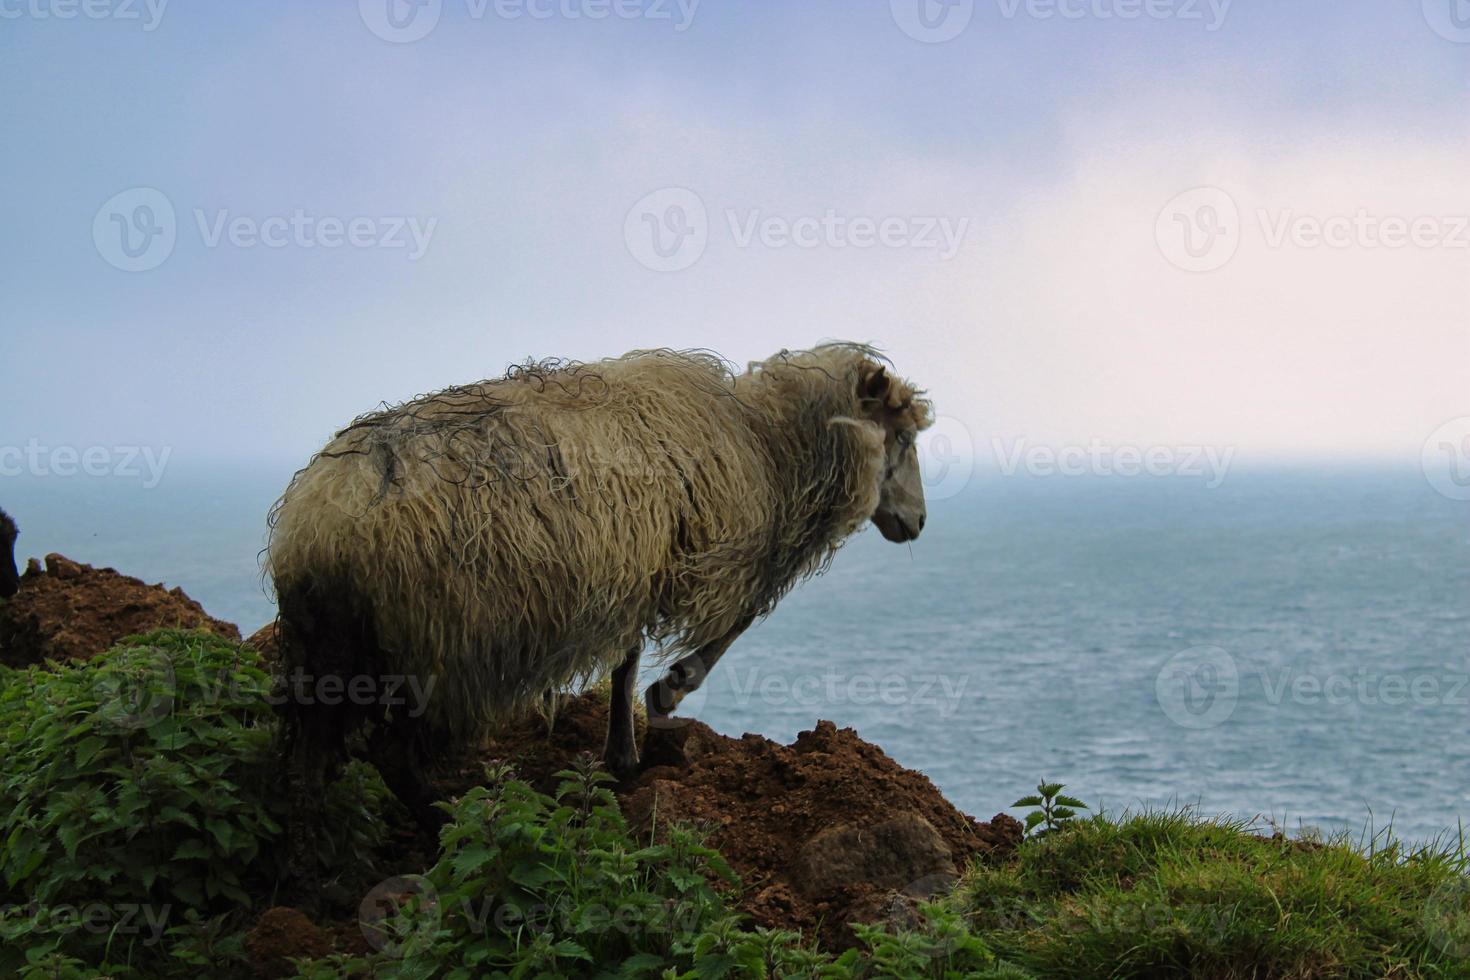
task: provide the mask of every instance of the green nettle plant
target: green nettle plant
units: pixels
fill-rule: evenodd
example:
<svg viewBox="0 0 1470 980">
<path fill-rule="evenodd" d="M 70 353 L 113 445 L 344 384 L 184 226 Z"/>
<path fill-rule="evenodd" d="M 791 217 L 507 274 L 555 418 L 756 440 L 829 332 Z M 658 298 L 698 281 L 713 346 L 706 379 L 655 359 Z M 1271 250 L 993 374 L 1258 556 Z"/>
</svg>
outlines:
<svg viewBox="0 0 1470 980">
<path fill-rule="evenodd" d="M 238 918 L 275 879 L 283 818 L 269 680 L 253 651 L 206 633 L 163 631 L 129 639 L 84 665 L 34 667 L 0 677 L 0 889 L 0 975 L 64 976 L 80 960 L 119 973 L 197 972 L 188 962 L 202 950 L 225 959 L 238 955 L 238 937 L 218 936 L 222 917 Z M 323 847 L 337 857 L 364 855 L 385 836 L 363 783 L 375 772 L 354 773 L 326 804 L 339 815 L 334 839 Z"/>
<path fill-rule="evenodd" d="M 987 977 L 995 961 L 983 943 L 969 932 L 960 913 L 924 906 L 930 928 L 920 932 L 894 932 L 879 926 L 859 926 L 857 934 L 866 947 L 835 956 L 813 949 L 794 932 L 752 928 L 727 907 L 722 891 L 739 884 L 725 861 L 691 828 L 671 823 L 645 843 L 633 838 L 595 760 L 588 756 L 563 773 L 554 796 L 541 795 L 502 766 L 486 770 L 486 783 L 445 807 L 452 820 L 442 833 L 440 860 L 422 877 L 389 879 L 363 902 L 365 932 L 378 953 L 370 957 L 334 956 L 301 965 L 301 976 L 314 980 L 347 976 L 385 978 L 643 977 L 670 980 L 719 980 L 727 978 Z"/>
<path fill-rule="evenodd" d="M 1038 837 L 1057 831 L 1078 816 L 1077 810 L 1090 809 L 1085 803 L 1074 797 L 1060 794 L 1064 784 L 1041 781 L 1038 785 L 1036 794 L 1025 796 L 1013 803 L 1012 807 L 1033 807 L 1038 808 L 1027 814 L 1025 820 L 1025 827 L 1028 834 Z"/>
</svg>

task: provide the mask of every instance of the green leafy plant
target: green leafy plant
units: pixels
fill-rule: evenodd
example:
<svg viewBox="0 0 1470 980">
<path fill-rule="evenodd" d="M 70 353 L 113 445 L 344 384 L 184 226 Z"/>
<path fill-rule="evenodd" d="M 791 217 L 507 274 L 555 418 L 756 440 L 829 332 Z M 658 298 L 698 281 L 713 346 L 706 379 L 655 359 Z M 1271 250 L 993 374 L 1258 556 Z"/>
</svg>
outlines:
<svg viewBox="0 0 1470 980">
<path fill-rule="evenodd" d="M 55 958 L 58 971 L 71 956 L 122 975 L 145 964 L 149 975 L 189 966 L 169 950 L 220 946 L 205 935 L 237 925 L 277 876 L 284 808 L 269 679 L 254 652 L 206 632 L 162 631 L 126 640 L 85 664 L 40 666 L 7 674 L 0 689 L 0 908 L 0 976 Z M 386 835 L 380 819 L 360 799 L 374 799 L 366 785 L 376 772 L 357 770 L 325 802 L 337 819 L 325 848 L 337 859 L 358 858 Z"/>
<path fill-rule="evenodd" d="M 1013 803 L 1013 807 L 1037 807 L 1025 817 L 1025 827 L 1028 834 L 1039 836 L 1055 832 L 1077 817 L 1079 810 L 1090 809 L 1085 803 L 1074 797 L 1061 794 L 1064 784 L 1041 781 L 1038 785 L 1036 794 L 1025 796 Z"/>
</svg>

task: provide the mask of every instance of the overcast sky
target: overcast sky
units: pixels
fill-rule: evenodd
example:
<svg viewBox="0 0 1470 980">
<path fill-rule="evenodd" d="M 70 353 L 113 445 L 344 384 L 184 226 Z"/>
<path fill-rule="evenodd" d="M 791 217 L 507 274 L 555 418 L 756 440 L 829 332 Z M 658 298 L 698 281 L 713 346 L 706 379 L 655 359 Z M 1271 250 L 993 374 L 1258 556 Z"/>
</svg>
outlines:
<svg viewBox="0 0 1470 980">
<path fill-rule="evenodd" d="M 499 373 L 527 355 L 589 359 L 647 346 L 710 347 L 739 362 L 837 337 L 882 345 L 982 457 L 1002 443 L 1235 446 L 1241 459 L 1322 455 L 1415 458 L 1433 430 L 1470 409 L 1470 3 L 1450 0 L 973 0 L 596 0 L 258 0 L 237 4 L 151 0 L 0 0 L 0 445 L 170 446 L 175 459 L 303 459 L 338 426 L 376 403 Z"/>
</svg>

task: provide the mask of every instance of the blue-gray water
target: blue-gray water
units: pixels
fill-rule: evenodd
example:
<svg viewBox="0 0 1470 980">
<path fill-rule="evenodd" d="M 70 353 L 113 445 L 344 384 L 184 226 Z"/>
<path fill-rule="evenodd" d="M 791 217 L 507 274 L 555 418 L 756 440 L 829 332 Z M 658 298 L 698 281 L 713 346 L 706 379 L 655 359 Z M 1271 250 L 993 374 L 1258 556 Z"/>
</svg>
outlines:
<svg viewBox="0 0 1470 980">
<path fill-rule="evenodd" d="M 955 803 L 982 818 L 1004 808 L 1044 775 L 1113 810 L 1144 804 L 1197 803 L 1203 810 L 1356 832 L 1392 820 L 1400 836 L 1424 840 L 1470 815 L 1470 506 L 1438 496 L 1416 470 L 1302 469 L 1231 473 L 1218 489 L 1186 478 L 1021 478 L 979 474 L 959 497 L 933 502 L 926 535 L 911 546 L 890 545 L 868 530 L 842 550 L 828 575 L 802 586 L 736 644 L 686 709 L 730 735 L 752 730 L 785 741 L 823 717 L 854 727 L 902 763 L 929 774 Z M 6 478 L 3 503 L 22 523 L 21 554 L 56 552 L 183 589 L 248 634 L 274 615 L 257 567 L 266 511 L 290 467 L 190 472 L 175 464 L 156 489 L 114 479 Z M 1221 681 L 1221 670 L 1236 677 L 1235 695 Z"/>
</svg>

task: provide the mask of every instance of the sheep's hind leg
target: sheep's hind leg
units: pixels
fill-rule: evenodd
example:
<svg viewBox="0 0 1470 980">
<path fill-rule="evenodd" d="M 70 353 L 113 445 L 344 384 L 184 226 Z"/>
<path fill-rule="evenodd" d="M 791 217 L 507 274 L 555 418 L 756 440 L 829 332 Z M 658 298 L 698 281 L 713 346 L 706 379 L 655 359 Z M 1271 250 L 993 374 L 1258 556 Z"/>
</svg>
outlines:
<svg viewBox="0 0 1470 980">
<path fill-rule="evenodd" d="M 650 727 L 667 727 L 672 723 L 669 717 L 682 699 L 699 688 L 715 665 L 732 644 L 751 624 L 753 617 L 747 617 L 721 637 L 677 661 L 661 680 L 649 686 L 644 695 Z"/>
<path fill-rule="evenodd" d="M 437 795 L 426 774 L 427 764 L 423 747 L 421 724 L 417 719 L 401 716 L 379 725 L 369 743 L 369 757 L 388 787 L 409 811 L 417 825 L 422 845 L 431 850 L 437 846 L 438 833 L 447 819 L 445 813 L 434 805 Z"/>
<path fill-rule="evenodd" d="M 636 773 L 639 759 L 634 722 L 634 699 L 641 644 L 633 647 L 627 654 L 623 662 L 613 671 L 607 737 L 604 752 L 604 762 L 609 771 L 620 778 L 626 778 Z"/>
</svg>

